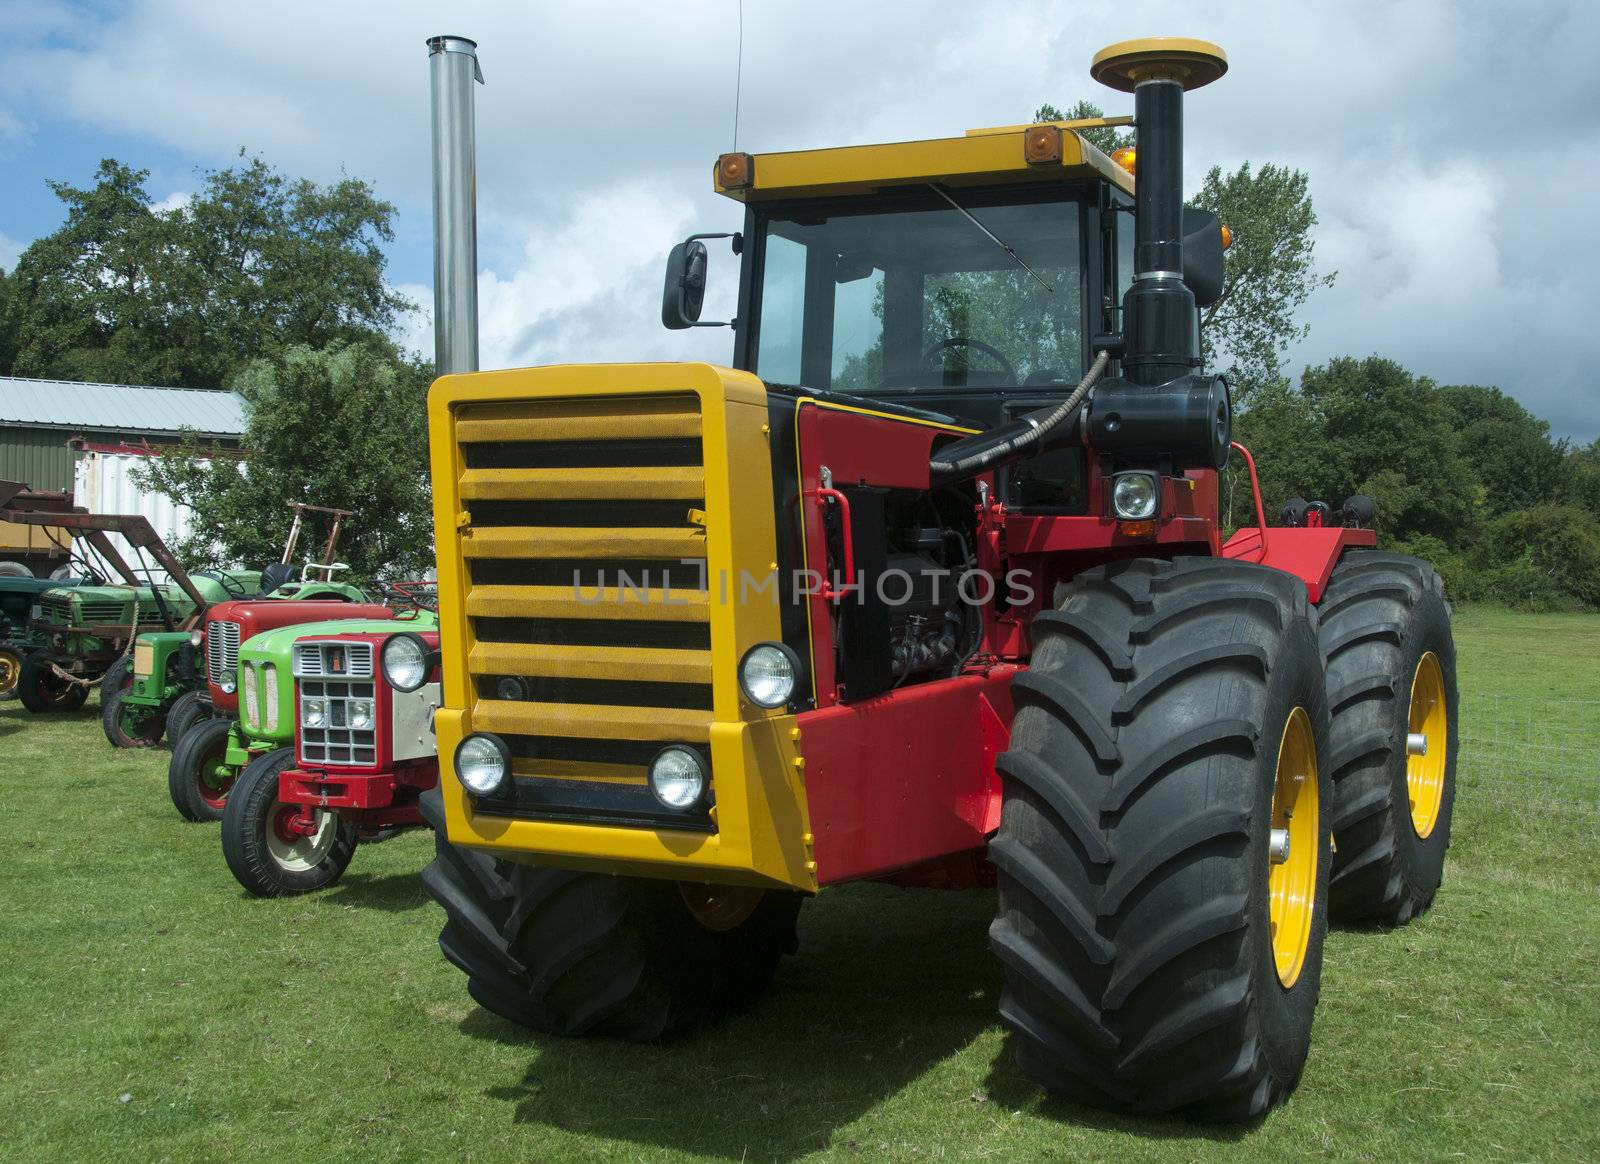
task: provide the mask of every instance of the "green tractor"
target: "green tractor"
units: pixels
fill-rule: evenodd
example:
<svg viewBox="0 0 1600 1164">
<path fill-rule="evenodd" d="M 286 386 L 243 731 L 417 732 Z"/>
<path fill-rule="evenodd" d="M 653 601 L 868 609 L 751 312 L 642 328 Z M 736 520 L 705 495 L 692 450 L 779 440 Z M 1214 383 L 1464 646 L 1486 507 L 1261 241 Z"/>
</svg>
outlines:
<svg viewBox="0 0 1600 1164">
<path fill-rule="evenodd" d="M 74 560 L 87 564 L 96 576 L 121 578 L 119 583 L 98 582 L 46 590 L 37 598 L 37 613 L 28 627 L 33 649 L 21 660 L 15 693 L 29 712 L 40 713 L 73 711 L 82 706 L 95 682 L 106 692 L 126 685 L 133 663 L 125 657 L 137 636 L 149 631 L 190 633 L 211 604 L 257 593 L 261 582 L 261 571 L 205 571 L 190 575 L 178 562 L 145 517 L 138 515 L 110 515 L 6 505 L 0 516 L 14 524 L 44 526 L 66 531 L 74 540 Z M 117 532 L 134 552 L 137 568 L 113 545 L 108 535 Z M 151 577 L 158 566 L 172 581 L 158 584 Z"/>
<path fill-rule="evenodd" d="M 145 632 L 137 637 L 131 657 L 112 666 L 102 687 L 102 725 L 108 740 L 116 747 L 141 747 L 158 743 L 164 731 L 174 748 L 185 730 L 219 710 L 231 713 L 232 707 L 216 709 L 207 686 L 207 670 L 226 666 L 224 643 L 210 644 L 210 636 L 215 627 L 237 647 L 241 624 L 258 632 L 269 628 L 327 619 L 366 616 L 382 617 L 380 606 L 366 605 L 369 597 L 357 586 L 332 580 L 333 573 L 346 567 L 334 560 L 343 521 L 351 515 L 350 511 L 290 502 L 294 516 L 281 559 L 262 571 L 258 592 L 245 596 L 229 593 L 229 607 L 239 613 L 220 619 L 214 610 L 195 628 Z M 308 514 L 325 514 L 331 518 L 331 529 L 319 562 L 307 562 L 296 581 L 292 561 Z M 242 615 L 260 604 L 254 619 Z"/>
<path fill-rule="evenodd" d="M 174 746 L 169 765 L 169 793 L 176 809 L 186 821 L 220 821 L 230 788 L 247 764 L 257 757 L 293 746 L 296 728 L 295 678 L 292 672 L 292 647 L 297 640 L 309 634 L 385 633 L 398 630 L 437 631 L 438 621 L 434 612 L 416 608 L 383 618 L 358 618 L 283 626 L 250 637 L 239 646 L 236 671 L 220 683 L 214 677 L 208 681 L 219 706 L 236 698 L 238 711 L 235 718 L 204 719 L 188 728 Z"/>
<path fill-rule="evenodd" d="M 31 563 L 28 559 L 46 556 L 30 552 L 36 544 L 48 547 L 50 559 L 65 554 L 61 543 L 70 540 L 64 533 L 46 526 L 28 530 L 18 538 L 0 538 L 8 557 L 0 562 L 0 701 L 15 698 L 24 659 L 46 642 L 33 627 L 41 594 L 51 590 L 76 586 L 85 580 L 74 573 L 77 568 L 71 561 L 57 569 L 51 578 L 37 577 L 35 565 L 47 569 L 55 562 Z M 70 495 L 58 492 L 36 492 L 19 482 L 0 481 L 0 508 L 14 507 L 71 509 Z M 0 525 L 0 536 L 12 532 L 8 525 Z M 15 560 L 8 556 L 12 551 L 21 551 Z"/>
</svg>

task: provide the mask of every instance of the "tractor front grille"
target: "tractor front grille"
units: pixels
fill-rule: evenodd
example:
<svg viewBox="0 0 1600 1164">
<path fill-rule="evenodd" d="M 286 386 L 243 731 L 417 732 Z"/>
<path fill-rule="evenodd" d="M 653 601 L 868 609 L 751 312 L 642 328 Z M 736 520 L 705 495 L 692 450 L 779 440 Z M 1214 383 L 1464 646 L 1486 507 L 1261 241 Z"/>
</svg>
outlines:
<svg viewBox="0 0 1600 1164">
<path fill-rule="evenodd" d="M 708 749 L 712 716 L 712 664 L 706 561 L 705 475 L 699 397 L 688 393 L 473 404 L 460 407 L 454 424 L 463 468 L 457 487 L 469 524 L 460 541 L 466 567 L 464 605 L 473 630 L 468 658 L 470 723 L 505 740 L 514 755 L 515 803 L 479 811 L 544 816 L 560 808 L 566 785 L 571 803 L 618 802 L 618 822 L 709 829 L 709 818 L 649 820 L 656 807 L 646 785 L 647 764 L 662 747 L 674 743 Z M 605 820 L 605 808 L 585 813 Z"/>
<path fill-rule="evenodd" d="M 70 625 L 73 620 L 73 604 L 70 597 L 47 592 L 40 596 L 36 608 L 39 620 L 56 625 Z"/>
<path fill-rule="evenodd" d="M 376 731 L 377 700 L 374 681 L 374 648 L 370 642 L 342 640 L 296 642 L 293 657 L 293 672 L 298 682 L 301 713 L 297 737 L 298 753 L 301 763 L 320 765 L 371 766 L 377 762 Z M 306 709 L 312 701 L 321 705 L 321 718 L 316 725 L 309 724 Z"/>
<path fill-rule="evenodd" d="M 206 635 L 207 671 L 210 681 L 220 686 L 226 678 L 233 675 L 237 670 L 241 631 L 240 623 L 214 619 L 208 623 Z"/>
<path fill-rule="evenodd" d="M 80 601 L 78 612 L 81 625 L 114 625 L 126 623 L 131 616 L 126 604 L 116 599 Z"/>
</svg>

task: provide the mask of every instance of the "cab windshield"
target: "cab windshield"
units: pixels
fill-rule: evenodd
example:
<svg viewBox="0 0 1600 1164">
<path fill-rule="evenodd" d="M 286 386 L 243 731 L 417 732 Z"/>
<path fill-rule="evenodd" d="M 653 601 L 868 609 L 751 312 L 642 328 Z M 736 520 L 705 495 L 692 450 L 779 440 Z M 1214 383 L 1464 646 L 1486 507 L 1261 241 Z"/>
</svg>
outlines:
<svg viewBox="0 0 1600 1164">
<path fill-rule="evenodd" d="M 937 387 L 1042 385 L 1073 382 L 1083 369 L 1083 261 L 1080 204 L 1060 196 L 1024 198 L 1014 191 L 982 193 L 930 186 L 886 204 L 823 210 L 807 207 L 766 213 L 761 222 L 762 261 L 755 372 L 769 382 L 862 393 Z"/>
</svg>

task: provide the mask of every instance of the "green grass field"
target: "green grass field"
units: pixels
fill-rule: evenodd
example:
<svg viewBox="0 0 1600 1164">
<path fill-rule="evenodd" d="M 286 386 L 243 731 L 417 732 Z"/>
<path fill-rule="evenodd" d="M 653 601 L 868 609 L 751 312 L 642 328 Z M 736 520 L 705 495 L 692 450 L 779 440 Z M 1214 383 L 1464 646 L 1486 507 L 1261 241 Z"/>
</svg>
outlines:
<svg viewBox="0 0 1600 1164">
<path fill-rule="evenodd" d="M 1121 1119 L 1046 1101 L 1011 1067 L 1007 1041 L 994 1016 L 999 975 L 985 947 L 991 893 L 933 894 L 866 886 L 826 892 L 803 912 L 801 953 L 781 968 L 775 993 L 747 1016 L 676 1045 L 653 1047 L 537 1039 L 477 1009 L 434 945 L 442 914 L 423 894 L 416 874 L 430 857 L 431 838 L 415 834 L 360 851 L 341 886 L 304 899 L 260 902 L 243 894 L 223 865 L 216 827 L 182 824 L 166 800 L 166 752 L 114 752 L 103 740 L 92 705 L 64 722 L 32 718 L 13 702 L 0 708 L 0 1158 L 8 1160 L 685 1159 L 1021 1159 L 1600 1158 L 1600 878 L 1596 864 L 1596 765 L 1566 773 L 1591 814 L 1576 836 L 1563 827 L 1560 796 L 1508 816 L 1482 763 L 1457 801 L 1454 847 L 1436 910 L 1403 931 L 1330 934 L 1311 1063 L 1291 1103 L 1255 1126 L 1219 1129 Z M 1463 692 L 1484 704 L 1600 695 L 1600 618 L 1469 611 L 1457 617 Z"/>
</svg>

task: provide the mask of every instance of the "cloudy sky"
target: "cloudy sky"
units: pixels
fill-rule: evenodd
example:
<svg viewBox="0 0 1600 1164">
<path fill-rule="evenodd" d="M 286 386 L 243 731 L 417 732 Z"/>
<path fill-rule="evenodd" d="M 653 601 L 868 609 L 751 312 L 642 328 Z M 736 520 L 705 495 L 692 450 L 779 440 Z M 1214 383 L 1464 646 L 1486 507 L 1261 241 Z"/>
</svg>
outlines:
<svg viewBox="0 0 1600 1164">
<path fill-rule="evenodd" d="M 1189 100 L 1187 185 L 1195 189 L 1208 165 L 1271 161 L 1308 170 L 1318 215 L 1317 260 L 1339 278 L 1306 305 L 1312 335 L 1293 355 L 1296 367 L 1341 354 L 1384 354 L 1440 381 L 1498 384 L 1575 439 L 1600 437 L 1600 311 L 1595 204 L 1600 184 L 1600 4 L 1571 2 L 1116 3 L 914 0 L 745 0 L 740 146 L 755 151 L 959 134 L 967 127 L 1022 122 L 1043 101 L 1097 100 L 1112 112 L 1131 112 L 1131 99 L 1092 85 L 1086 67 L 1096 48 L 1131 35 L 1205 36 L 1226 47 L 1232 72 Z M 605 359 L 729 358 L 727 332 L 665 333 L 658 322 L 661 257 L 685 232 L 736 228 L 737 207 L 710 193 L 710 162 L 732 144 L 738 0 L 471 3 L 158 0 L 94 3 L 0 0 L 7 35 L 0 50 L 0 267 L 62 219 L 45 178 L 87 183 L 105 155 L 148 169 L 155 198 L 179 198 L 197 186 L 196 170 L 229 164 L 242 146 L 289 173 L 327 180 L 346 173 L 368 179 L 401 210 L 389 275 L 418 302 L 431 306 L 426 36 L 446 32 L 477 38 L 487 85 L 478 91 L 483 366 Z M 730 259 L 713 268 L 708 318 L 730 298 L 736 272 Z M 408 333 L 431 348 L 428 318 L 419 314 Z"/>
</svg>

